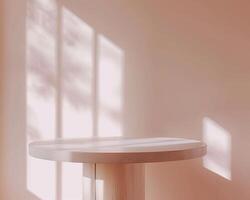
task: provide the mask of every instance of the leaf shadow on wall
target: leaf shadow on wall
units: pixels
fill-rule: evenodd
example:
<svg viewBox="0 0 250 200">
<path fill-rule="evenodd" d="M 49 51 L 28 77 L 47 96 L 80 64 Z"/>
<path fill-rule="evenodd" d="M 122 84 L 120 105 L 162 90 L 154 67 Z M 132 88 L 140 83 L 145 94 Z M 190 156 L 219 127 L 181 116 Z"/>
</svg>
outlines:
<svg viewBox="0 0 250 200">
<path fill-rule="evenodd" d="M 27 6 L 26 29 L 26 72 L 27 82 L 26 86 L 27 106 L 27 144 L 35 140 L 61 138 L 97 137 L 122 136 L 123 132 L 123 99 L 122 95 L 123 81 L 124 55 L 123 50 L 106 37 L 100 34 L 96 33 L 94 29 L 69 10 L 61 5 L 60 6 L 57 1 L 41 0 L 29 0 Z M 84 192 L 82 186 L 82 164 L 72 163 L 59 163 L 31 158 L 27 153 L 27 188 L 30 193 L 29 199 L 55 199 L 59 200 L 76 199 L 83 199 Z M 89 190 L 93 187 L 93 183 L 91 183 Z M 71 186 L 74 181 L 74 187 Z"/>
</svg>

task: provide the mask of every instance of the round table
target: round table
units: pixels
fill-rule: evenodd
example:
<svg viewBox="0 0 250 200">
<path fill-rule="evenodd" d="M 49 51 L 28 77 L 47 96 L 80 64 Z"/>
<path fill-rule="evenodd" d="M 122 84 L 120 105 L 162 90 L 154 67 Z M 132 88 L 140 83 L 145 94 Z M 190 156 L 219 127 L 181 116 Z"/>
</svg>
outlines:
<svg viewBox="0 0 250 200">
<path fill-rule="evenodd" d="M 76 162 L 83 163 L 83 176 L 92 179 L 95 185 L 98 180 L 102 180 L 102 193 L 101 197 L 97 194 L 96 185 L 92 186 L 91 194 L 83 200 L 94 200 L 98 199 L 105 200 L 145 200 L 145 172 L 144 163 L 163 162 L 191 159 L 200 157 L 206 154 L 206 144 L 196 140 L 177 138 L 167 138 L 163 137 L 151 138 L 120 138 L 102 138 L 68 139 L 62 139 L 47 141 L 40 141 L 29 144 L 29 151 L 31 156 L 42 159 L 57 161 Z"/>
</svg>

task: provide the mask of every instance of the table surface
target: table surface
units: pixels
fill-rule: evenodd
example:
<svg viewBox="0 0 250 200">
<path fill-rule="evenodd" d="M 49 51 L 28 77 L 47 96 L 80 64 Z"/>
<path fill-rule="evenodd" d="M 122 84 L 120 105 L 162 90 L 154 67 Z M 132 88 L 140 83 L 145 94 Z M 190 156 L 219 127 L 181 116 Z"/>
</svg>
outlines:
<svg viewBox="0 0 250 200">
<path fill-rule="evenodd" d="M 200 157 L 206 154 L 206 144 L 196 140 L 185 139 L 181 138 L 175 138 L 157 137 L 155 138 L 96 138 L 66 139 L 62 139 L 46 141 L 38 141 L 29 144 L 30 155 L 37 158 L 49 160 L 85 163 L 145 163 L 158 162 L 182 160 Z"/>
</svg>

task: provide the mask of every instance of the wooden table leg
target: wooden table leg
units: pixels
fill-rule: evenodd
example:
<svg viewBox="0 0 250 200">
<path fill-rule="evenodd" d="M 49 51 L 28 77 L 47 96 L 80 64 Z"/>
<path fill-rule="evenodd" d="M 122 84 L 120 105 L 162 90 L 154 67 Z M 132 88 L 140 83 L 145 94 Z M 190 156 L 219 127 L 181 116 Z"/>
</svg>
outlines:
<svg viewBox="0 0 250 200">
<path fill-rule="evenodd" d="M 83 199 L 86 200 L 145 200 L 145 171 L 144 164 L 84 164 L 83 173 L 84 177 L 91 180 L 91 188 L 85 184 L 84 189 L 84 195 Z M 85 189 L 89 188 L 88 191 Z M 89 192 L 90 194 L 86 194 Z"/>
</svg>

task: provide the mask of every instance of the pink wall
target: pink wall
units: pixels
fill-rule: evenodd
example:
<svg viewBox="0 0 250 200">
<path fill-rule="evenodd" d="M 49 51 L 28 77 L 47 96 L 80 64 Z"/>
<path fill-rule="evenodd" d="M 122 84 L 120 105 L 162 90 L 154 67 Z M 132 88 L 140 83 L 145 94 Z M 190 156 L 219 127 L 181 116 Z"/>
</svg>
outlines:
<svg viewBox="0 0 250 200">
<path fill-rule="evenodd" d="M 161 164 L 159 169 L 157 165 L 149 167 L 149 175 L 152 181 L 149 185 L 150 198 L 163 199 L 167 196 L 171 199 L 239 199 L 246 200 L 250 198 L 249 185 L 250 175 L 249 171 L 250 165 L 250 160 L 245 157 L 250 139 L 249 131 L 250 103 L 249 105 L 250 96 L 249 92 L 250 80 L 249 55 L 250 42 L 249 37 L 250 29 L 248 25 L 250 3 L 243 1 L 235 3 L 220 0 L 203 2 L 187 1 L 180 3 L 176 1 L 166 1 L 155 6 L 155 25 L 158 21 L 155 45 L 155 66 L 158 88 L 159 88 L 153 114 L 158 118 L 154 122 L 156 132 L 166 136 L 190 137 L 199 139 L 204 137 L 205 131 L 204 119 L 208 118 L 216 124 L 214 130 L 209 135 L 211 141 L 210 158 L 217 164 L 223 166 L 212 172 L 204 167 L 202 161 L 189 161 L 182 163 Z M 231 175 L 231 181 L 223 177 L 223 173 L 228 170 Z M 228 152 L 220 152 L 224 145 L 228 146 Z M 231 161 L 227 164 L 223 163 L 226 157 Z M 228 137 L 219 135 L 227 131 Z"/>
<path fill-rule="evenodd" d="M 63 6 L 83 21 L 92 27 L 95 32 L 105 35 L 124 51 L 125 57 L 124 84 L 124 118 L 123 123 L 125 135 L 166 136 L 200 139 L 204 138 L 204 119 L 208 118 L 228 133 L 230 140 L 230 151 L 222 153 L 230 157 L 229 169 L 231 177 L 226 179 L 218 171 L 205 168 L 202 159 L 189 161 L 158 164 L 150 164 L 147 168 L 147 199 L 195 200 L 222 199 L 235 199 L 248 200 L 250 196 L 249 190 L 250 184 L 250 161 L 247 157 L 249 139 L 250 96 L 248 92 L 250 85 L 249 51 L 250 45 L 249 10 L 250 6 L 248 2 L 238 1 L 236 5 L 224 0 L 204 2 L 184 1 L 180 2 L 174 1 L 102 1 L 72 0 L 70 1 L 60 1 L 59 6 Z M 1 171 L 4 175 L 2 190 L 3 198 L 8 200 L 25 199 L 38 199 L 28 192 L 26 186 L 26 76 L 26 44 L 25 33 L 26 0 L 6 0 L 4 5 L 5 11 L 4 18 L 4 67 L 5 71 L 4 84 L 4 130 L 0 136 L 4 138 L 3 151 L 5 156 L 1 160 Z M 215 160 L 223 160 L 225 156 L 219 157 L 220 152 L 215 151 Z"/>
<path fill-rule="evenodd" d="M 25 26 L 25 2 L 21 1 L 3 1 L 4 7 L 4 15 L 3 17 L 4 21 L 3 25 L 4 49 L 4 68 L 0 68 L 4 70 L 3 84 L 4 88 L 3 93 L 4 110 L 3 125 L 3 131 L 1 136 L 3 137 L 3 144 L 2 146 L 4 155 L 1 161 L 1 170 L 3 173 L 3 187 L 1 187 L 3 199 L 26 199 L 24 195 L 26 190 L 25 182 L 23 181 L 25 176 L 25 161 L 24 156 L 26 151 L 25 146 L 25 86 L 24 78 L 25 72 L 25 54 L 24 49 L 25 39 L 24 34 Z"/>
<path fill-rule="evenodd" d="M 3 97 L 2 99 L 3 93 L 2 95 L 3 91 L 3 34 L 2 36 L 3 30 L 3 18 L 1 15 L 0 22 L 0 146 L 2 147 L 3 138 L 2 137 L 3 134 L 2 133 L 3 123 L 2 125 L 3 119 Z M 0 188 L 2 188 L 3 182 L 2 184 L 3 176 L 3 172 L 1 169 L 0 174 Z M 0 4 L 0 12 L 3 13 L 3 5 L 1 1 Z M 2 159 L 3 153 L 2 149 L 0 149 L 1 153 L 0 154 L 0 159 L 2 163 Z M 0 198 L 2 199 L 2 197 L 0 194 Z M 0 190 L 1 194 L 2 192 L 2 190 Z M 1 166 L 3 165 L 1 164 L 0 164 Z"/>
</svg>

